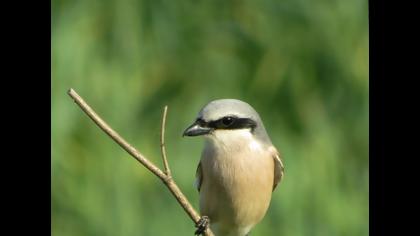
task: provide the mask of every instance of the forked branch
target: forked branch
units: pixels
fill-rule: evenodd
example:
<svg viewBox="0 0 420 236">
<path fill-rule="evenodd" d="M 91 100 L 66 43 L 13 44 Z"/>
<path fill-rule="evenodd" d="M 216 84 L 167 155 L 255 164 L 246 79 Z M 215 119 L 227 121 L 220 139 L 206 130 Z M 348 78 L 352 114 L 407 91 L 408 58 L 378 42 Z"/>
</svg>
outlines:
<svg viewBox="0 0 420 236">
<path fill-rule="evenodd" d="M 162 117 L 161 132 L 161 140 L 160 138 L 161 144 L 161 150 L 163 161 L 165 173 L 166 175 L 171 177 L 171 173 L 167 159 L 166 155 L 165 140 L 165 133 L 166 119 L 168 106 L 165 106 L 164 108 L 164 112 Z"/>
<path fill-rule="evenodd" d="M 162 156 L 164 167 L 164 172 L 132 146 L 115 131 L 101 118 L 93 110 L 72 88 L 68 92 L 69 95 L 75 102 L 101 129 L 117 143 L 126 151 L 150 171 L 159 178 L 160 178 L 170 191 L 178 202 L 195 224 L 199 223 L 200 216 L 194 209 L 188 200 L 179 188 L 175 181 L 173 180 L 167 159 L 164 139 L 167 110 L 167 105 L 165 107 L 162 119 L 160 144 L 161 148 Z M 215 236 L 208 227 L 204 234 L 206 236 Z"/>
</svg>

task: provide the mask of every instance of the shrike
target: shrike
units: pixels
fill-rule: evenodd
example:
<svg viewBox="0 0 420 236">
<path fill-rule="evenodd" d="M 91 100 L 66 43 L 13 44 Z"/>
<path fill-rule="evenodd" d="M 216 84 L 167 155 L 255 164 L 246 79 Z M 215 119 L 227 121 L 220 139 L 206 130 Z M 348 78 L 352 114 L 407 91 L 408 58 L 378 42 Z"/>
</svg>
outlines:
<svg viewBox="0 0 420 236">
<path fill-rule="evenodd" d="M 201 225 L 195 234 L 201 234 L 206 228 L 206 219 L 210 219 L 210 227 L 216 236 L 246 236 L 256 224 L 262 220 L 269 206 L 272 193 L 284 175 L 284 166 L 278 151 L 272 144 L 261 119 L 256 111 L 248 104 L 242 101 L 233 99 L 222 99 L 212 101 L 202 108 L 193 124 L 184 131 L 183 136 L 205 136 L 205 144 L 196 173 L 196 186 L 199 192 L 199 206 L 202 217 Z"/>
</svg>

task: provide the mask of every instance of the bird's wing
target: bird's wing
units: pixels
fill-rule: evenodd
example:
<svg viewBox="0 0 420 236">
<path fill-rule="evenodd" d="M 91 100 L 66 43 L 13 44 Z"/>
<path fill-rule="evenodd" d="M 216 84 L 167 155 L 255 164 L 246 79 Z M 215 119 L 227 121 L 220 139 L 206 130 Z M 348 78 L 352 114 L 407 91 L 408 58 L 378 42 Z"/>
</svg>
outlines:
<svg viewBox="0 0 420 236">
<path fill-rule="evenodd" d="M 284 176 L 284 165 L 282 160 L 280 154 L 275 147 L 271 146 L 270 149 L 270 150 L 272 153 L 274 161 L 275 166 L 274 169 L 274 178 L 273 191 L 275 190 L 276 186 L 280 183 Z"/>
<path fill-rule="evenodd" d="M 199 192 L 201 187 L 203 175 L 202 174 L 201 162 L 199 162 L 196 172 L 196 179 L 194 185 L 197 189 Z"/>
</svg>

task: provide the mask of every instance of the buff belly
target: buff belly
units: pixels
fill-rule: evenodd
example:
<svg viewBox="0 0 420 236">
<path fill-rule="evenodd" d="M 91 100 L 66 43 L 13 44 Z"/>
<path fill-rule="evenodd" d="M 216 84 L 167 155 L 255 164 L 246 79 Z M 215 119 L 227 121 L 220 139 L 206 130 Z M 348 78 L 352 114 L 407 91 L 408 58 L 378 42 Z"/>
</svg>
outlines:
<svg viewBox="0 0 420 236">
<path fill-rule="evenodd" d="M 237 236 L 246 235 L 254 225 L 261 221 L 268 209 L 273 188 L 274 174 L 274 163 L 273 158 L 270 153 L 263 151 L 264 149 L 257 145 L 250 145 L 248 140 L 242 140 L 248 144 L 246 145 L 223 146 L 223 142 L 211 140 L 207 144 L 202 156 L 201 163 L 203 171 L 203 180 L 200 193 L 200 210 L 202 215 L 207 215 L 210 219 L 211 228 L 215 231 L 216 236 L 232 235 Z M 213 147 L 218 144 L 218 148 Z M 218 150 L 217 154 L 214 150 Z"/>
</svg>

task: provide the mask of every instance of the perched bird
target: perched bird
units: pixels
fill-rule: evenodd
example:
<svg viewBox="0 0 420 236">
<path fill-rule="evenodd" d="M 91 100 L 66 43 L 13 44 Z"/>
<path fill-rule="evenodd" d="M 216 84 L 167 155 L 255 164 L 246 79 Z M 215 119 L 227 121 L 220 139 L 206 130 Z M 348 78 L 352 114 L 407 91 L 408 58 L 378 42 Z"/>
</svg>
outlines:
<svg viewBox="0 0 420 236">
<path fill-rule="evenodd" d="M 250 105 L 242 101 L 234 99 L 221 99 L 212 101 L 202 108 L 193 124 L 184 131 L 183 136 L 205 136 L 205 144 L 196 173 L 196 186 L 199 192 L 199 206 L 202 217 L 201 225 L 195 234 L 200 234 L 206 229 L 206 219 L 210 219 L 210 227 L 216 236 L 246 236 L 256 224 L 262 220 L 269 206 L 272 193 L 284 175 L 284 166 L 278 151 L 272 144 L 259 115 Z"/>
</svg>

